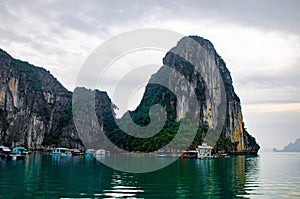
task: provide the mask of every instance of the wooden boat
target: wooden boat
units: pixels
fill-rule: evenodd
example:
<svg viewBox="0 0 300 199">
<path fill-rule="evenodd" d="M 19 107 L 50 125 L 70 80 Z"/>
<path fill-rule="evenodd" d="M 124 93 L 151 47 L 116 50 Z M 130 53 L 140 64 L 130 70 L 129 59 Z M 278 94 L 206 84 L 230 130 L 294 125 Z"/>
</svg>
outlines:
<svg viewBox="0 0 300 199">
<path fill-rule="evenodd" d="M 25 155 L 29 155 L 29 153 L 27 149 L 23 147 L 15 147 L 12 149 L 12 153 L 22 154 Z"/>
<path fill-rule="evenodd" d="M 182 156 L 182 158 L 193 158 L 193 159 L 198 157 L 198 151 L 196 150 L 186 150 L 188 151 L 183 151 Z"/>
<path fill-rule="evenodd" d="M 84 153 L 77 149 L 70 149 L 70 151 L 72 155 L 73 156 L 77 156 L 84 155 Z"/>
<path fill-rule="evenodd" d="M 11 151 L 8 147 L 2 145 L 1 147 L 0 145 L 0 157 L 2 158 L 6 158 L 9 153 L 10 155 Z"/>
<path fill-rule="evenodd" d="M 29 154 L 26 148 L 22 147 L 14 147 L 11 152 L 11 154 L 10 152 L 7 156 L 7 159 L 14 160 L 22 160 L 26 159 L 26 158 L 28 155 Z"/>
<path fill-rule="evenodd" d="M 106 150 L 104 149 L 98 149 L 95 154 L 96 155 L 100 156 L 104 156 L 106 154 Z"/>
<path fill-rule="evenodd" d="M 88 149 L 85 151 L 85 155 L 88 156 L 90 156 L 95 155 L 96 151 L 95 149 L 90 149 L 92 148 Z"/>
</svg>

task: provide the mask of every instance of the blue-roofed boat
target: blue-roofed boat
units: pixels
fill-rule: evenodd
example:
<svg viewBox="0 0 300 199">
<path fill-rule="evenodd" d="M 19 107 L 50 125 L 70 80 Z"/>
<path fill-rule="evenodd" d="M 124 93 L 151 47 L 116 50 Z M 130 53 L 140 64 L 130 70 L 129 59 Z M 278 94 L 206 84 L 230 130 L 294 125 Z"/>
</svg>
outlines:
<svg viewBox="0 0 300 199">
<path fill-rule="evenodd" d="M 66 148 L 54 148 L 50 154 L 52 156 L 71 156 L 71 154 L 70 149 Z"/>
<path fill-rule="evenodd" d="M 11 152 L 11 154 L 10 152 L 7 156 L 7 159 L 16 160 L 22 160 L 26 159 L 27 155 L 29 155 L 29 154 L 26 148 L 22 147 L 18 146 L 20 147 L 14 147 Z"/>
<path fill-rule="evenodd" d="M 88 149 L 85 151 L 85 155 L 87 156 L 91 156 L 95 155 L 96 151 L 95 149 L 90 149 L 92 148 Z"/>
<path fill-rule="evenodd" d="M 23 147 L 15 147 L 12 149 L 12 153 L 23 154 L 27 154 L 27 149 Z"/>
</svg>

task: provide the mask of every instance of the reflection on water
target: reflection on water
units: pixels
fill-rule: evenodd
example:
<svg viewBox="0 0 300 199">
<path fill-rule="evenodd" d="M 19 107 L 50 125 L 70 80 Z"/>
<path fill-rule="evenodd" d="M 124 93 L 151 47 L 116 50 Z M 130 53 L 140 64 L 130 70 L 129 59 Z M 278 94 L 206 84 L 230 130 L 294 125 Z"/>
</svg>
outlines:
<svg viewBox="0 0 300 199">
<path fill-rule="evenodd" d="M 252 161 L 246 161 L 246 164 L 251 165 L 253 169 L 246 172 L 246 177 L 247 181 L 245 190 L 246 189 L 247 193 L 256 198 L 300 198 L 300 153 L 267 153 L 261 155 L 259 161 L 256 162 Z"/>
<path fill-rule="evenodd" d="M 33 153 L 26 161 L 12 161 L 0 160 L 0 198 L 96 198 L 203 198 L 214 197 L 219 198 L 284 198 L 299 198 L 300 194 L 299 189 L 300 175 L 299 171 L 300 165 L 300 154 L 262 154 L 259 156 L 238 156 L 225 159 L 198 160 L 192 159 L 180 159 L 164 169 L 154 172 L 142 174 L 136 174 L 120 172 L 109 168 L 98 162 L 95 158 L 79 156 L 75 157 L 70 157 L 50 156 L 46 154 L 37 153 Z M 164 161 L 163 157 L 160 161 Z"/>
<path fill-rule="evenodd" d="M 106 197 L 111 197 L 115 198 L 122 197 L 135 197 L 137 193 L 140 193 L 145 192 L 140 188 L 138 186 L 138 182 L 136 181 L 135 180 L 133 176 L 129 175 L 120 175 L 116 173 L 114 173 L 111 180 L 111 185 L 112 185 L 111 189 L 105 190 L 103 190 L 103 194 L 97 194 L 100 196 L 102 195 Z"/>
</svg>

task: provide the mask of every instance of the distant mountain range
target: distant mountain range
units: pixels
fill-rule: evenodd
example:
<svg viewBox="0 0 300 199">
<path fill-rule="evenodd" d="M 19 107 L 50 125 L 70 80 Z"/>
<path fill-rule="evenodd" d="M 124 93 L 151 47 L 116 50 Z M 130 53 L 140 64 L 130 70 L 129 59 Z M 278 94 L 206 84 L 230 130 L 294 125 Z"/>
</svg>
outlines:
<svg viewBox="0 0 300 199">
<path fill-rule="evenodd" d="M 273 148 L 273 152 L 300 152 L 300 138 L 298 138 L 294 143 L 290 143 L 286 146 L 285 146 L 283 150 L 279 150 L 275 148 Z"/>
</svg>

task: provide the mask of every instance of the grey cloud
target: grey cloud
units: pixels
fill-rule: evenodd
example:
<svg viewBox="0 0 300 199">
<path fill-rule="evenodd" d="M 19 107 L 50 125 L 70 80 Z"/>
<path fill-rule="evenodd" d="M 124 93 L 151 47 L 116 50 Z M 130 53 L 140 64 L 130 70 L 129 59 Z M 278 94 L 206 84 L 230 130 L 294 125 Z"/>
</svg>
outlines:
<svg viewBox="0 0 300 199">
<path fill-rule="evenodd" d="M 149 7 L 145 4 L 141 2 L 127 1 L 90 1 L 86 2 L 78 1 L 72 1 L 67 0 L 63 1 L 52 1 L 39 7 L 39 10 L 44 10 L 44 11 L 53 13 L 51 16 L 53 20 L 59 23 L 61 27 L 67 28 L 71 28 L 78 31 L 91 33 L 92 32 L 99 32 L 103 33 L 108 31 L 109 27 L 116 26 L 124 26 L 139 21 L 145 15 L 152 11 L 151 6 Z M 41 11 L 37 11 L 38 14 Z"/>
<path fill-rule="evenodd" d="M 2 1 L 0 17 L 7 23 L 11 25 L 18 19 L 7 12 L 5 4 L 14 9 L 25 11 L 20 13 L 20 18 L 27 17 L 21 15 L 27 12 L 39 18 L 46 23 L 53 23 L 57 24 L 62 28 L 70 28 L 81 32 L 96 33 L 108 33 L 110 28 L 116 26 L 125 26 L 138 24 L 144 20 L 153 17 L 158 22 L 162 20 L 191 19 L 208 19 L 231 22 L 241 24 L 247 26 L 255 26 L 263 29 L 270 28 L 282 31 L 293 32 L 299 33 L 300 29 L 300 12 L 297 11 L 300 6 L 300 1 L 294 0 L 281 1 L 277 0 L 241 1 L 237 0 L 221 1 L 211 0 L 213 1 L 184 1 L 180 0 L 166 1 L 130 1 L 126 0 L 122 1 L 98 1 L 94 0 L 88 1 L 73 1 L 69 0 L 57 1 L 24 0 L 17 3 L 14 1 Z"/>
<path fill-rule="evenodd" d="M 300 88 L 300 81 L 299 77 L 300 77 L 299 69 L 295 70 L 293 69 L 289 69 L 291 70 L 281 71 L 276 74 L 269 74 L 261 72 L 261 73 L 246 75 L 242 79 L 238 78 L 237 81 L 240 85 L 244 86 L 255 85 L 263 88 L 286 87 L 291 87 Z"/>
<path fill-rule="evenodd" d="M 109 34 L 110 29 L 114 27 L 124 27 L 139 23 L 153 14 L 157 21 L 163 20 L 182 19 L 186 20 L 193 19 L 212 19 L 225 21 L 247 26 L 255 26 L 261 28 L 271 28 L 282 31 L 293 32 L 300 32 L 300 12 L 297 10 L 300 6 L 300 1 L 294 0 L 281 1 L 277 0 L 241 1 L 237 0 L 221 1 L 185 1 L 181 0 L 165 1 L 131 1 L 127 0 L 119 1 L 100 1 L 92 0 L 87 2 L 67 0 L 59 1 L 25 0 L 21 1 L 0 1 L 0 17 L 1 15 L 0 35 L 3 41 L 12 41 L 29 44 L 32 48 L 39 49 L 48 54 L 51 51 L 62 53 L 58 48 L 55 48 L 56 38 L 63 38 L 68 37 L 62 29 L 70 29 L 91 34 Z M 272 75 L 268 74 L 251 74 L 244 79 L 237 79 L 238 83 L 244 86 L 251 84 L 262 87 L 287 85 L 294 86 L 298 86 L 299 82 L 298 78 L 300 73 L 296 66 L 293 70 L 288 70 L 283 74 Z M 24 23 L 33 17 L 37 18 L 46 25 L 47 29 L 41 29 L 40 32 L 32 32 L 33 39 L 30 34 L 30 26 L 28 29 Z M 10 13 L 9 9 L 14 9 L 18 15 L 16 16 Z M 53 43 L 52 47 L 44 44 L 46 43 Z"/>
<path fill-rule="evenodd" d="M 47 5 L 51 10 L 55 10 L 58 15 L 57 19 L 61 22 L 63 26 L 69 26 L 76 29 L 85 30 L 100 28 L 104 29 L 109 26 L 120 25 L 127 25 L 138 22 L 150 16 L 153 12 L 159 20 L 183 19 L 192 17 L 196 19 L 208 18 L 242 24 L 248 26 L 256 26 L 262 28 L 272 28 L 283 31 L 300 32 L 300 13 L 298 9 L 300 6 L 300 2 L 296 0 L 291 0 L 283 1 L 277 0 L 241 1 L 237 0 L 221 1 L 214 0 L 210 1 L 160 1 L 91 1 L 87 2 L 71 1 L 58 1 Z"/>
<path fill-rule="evenodd" d="M 277 74 L 269 74 L 259 73 L 236 79 L 235 83 L 238 90 L 242 97 L 242 101 L 247 104 L 275 103 L 298 103 L 300 98 L 300 81 L 299 77 L 300 77 L 299 69 L 295 70 L 291 69 Z"/>
<path fill-rule="evenodd" d="M 267 28 L 273 28 L 284 31 L 284 30 L 296 32 L 300 32 L 300 23 L 299 25 L 300 14 L 298 11 L 299 5 L 300 7 L 300 2 L 296 0 L 286 0 L 288 1 L 275 0 L 244 1 L 237 0 L 221 1 L 214 0 L 210 1 L 195 1 L 183 4 L 185 7 L 185 11 L 191 8 L 195 11 L 198 10 L 198 12 L 188 12 L 196 16 L 198 15 L 210 18 L 217 18 L 222 19 L 226 21 L 231 21 L 235 23 L 243 24 L 247 26 L 257 26 L 264 29 Z"/>
</svg>

